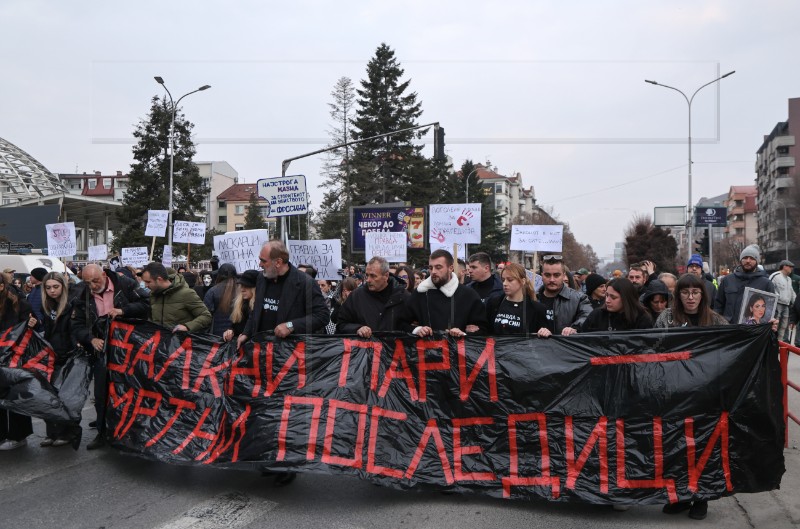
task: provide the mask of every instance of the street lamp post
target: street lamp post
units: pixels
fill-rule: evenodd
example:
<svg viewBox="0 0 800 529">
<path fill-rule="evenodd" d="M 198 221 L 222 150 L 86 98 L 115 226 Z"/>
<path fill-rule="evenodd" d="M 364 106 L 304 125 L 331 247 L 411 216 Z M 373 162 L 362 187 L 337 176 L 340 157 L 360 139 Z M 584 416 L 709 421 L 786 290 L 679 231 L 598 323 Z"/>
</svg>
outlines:
<svg viewBox="0 0 800 529">
<path fill-rule="evenodd" d="M 169 195 L 168 218 L 168 245 L 172 247 L 173 227 L 173 195 L 174 191 L 173 187 L 174 171 L 174 125 L 177 106 L 181 100 L 190 95 L 198 92 L 206 90 L 212 86 L 204 85 L 197 89 L 183 95 L 174 103 L 170 92 L 166 86 L 163 78 L 159 76 L 153 77 L 159 84 L 163 86 L 169 97 L 171 108 L 171 119 L 169 135 L 170 164 L 169 179 Z"/>
<path fill-rule="evenodd" d="M 646 83 L 671 89 L 681 94 L 685 99 L 688 105 L 688 197 L 687 212 L 689 217 L 688 236 L 688 252 L 690 256 L 692 252 L 693 236 L 693 228 L 694 222 L 692 210 L 692 148 L 691 125 L 691 105 L 696 94 L 703 88 L 721 80 L 735 73 L 735 71 L 731 71 L 697 88 L 690 98 L 684 92 L 677 88 L 659 83 L 653 80 L 645 80 Z"/>
<path fill-rule="evenodd" d="M 478 171 L 479 167 L 475 167 L 467 176 L 465 179 L 466 186 L 465 193 L 465 202 L 469 204 L 469 178 Z M 467 245 L 465 242 L 464 246 L 465 252 L 465 263 L 468 256 Z"/>
</svg>

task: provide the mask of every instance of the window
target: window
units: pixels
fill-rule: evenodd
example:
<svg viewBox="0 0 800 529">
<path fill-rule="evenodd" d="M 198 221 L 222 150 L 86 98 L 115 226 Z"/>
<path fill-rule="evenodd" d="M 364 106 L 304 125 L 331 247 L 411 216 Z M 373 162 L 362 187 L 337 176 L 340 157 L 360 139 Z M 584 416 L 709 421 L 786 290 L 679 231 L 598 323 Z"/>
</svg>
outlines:
<svg viewBox="0 0 800 529">
<path fill-rule="evenodd" d="M 244 230 L 244 224 L 242 223 L 238 223 L 236 224 L 235 225 L 235 231 L 240 231 Z"/>
<path fill-rule="evenodd" d="M 90 190 L 94 190 L 95 189 L 97 184 L 97 180 L 95 179 L 88 179 L 88 187 Z"/>
<path fill-rule="evenodd" d="M 499 199 L 498 198 L 495 202 L 495 209 L 499 210 L 503 208 L 503 201 Z"/>
<path fill-rule="evenodd" d="M 127 180 L 117 180 L 116 185 L 117 188 L 120 189 L 124 189 L 128 187 L 127 184 Z"/>
<path fill-rule="evenodd" d="M 503 183 L 495 183 L 495 193 L 501 194 L 504 193 L 503 187 Z"/>
<path fill-rule="evenodd" d="M 218 207 L 221 208 L 225 208 L 226 206 L 226 205 L 225 201 L 218 201 Z"/>
<path fill-rule="evenodd" d="M 235 214 L 238 215 L 243 215 L 245 212 L 245 205 L 235 205 Z"/>
<path fill-rule="evenodd" d="M 110 178 L 103 178 L 103 188 L 106 189 L 111 189 L 112 185 L 112 179 Z"/>
<path fill-rule="evenodd" d="M 219 218 L 218 223 L 222 224 L 226 224 L 227 222 L 227 215 L 220 215 Z"/>
</svg>

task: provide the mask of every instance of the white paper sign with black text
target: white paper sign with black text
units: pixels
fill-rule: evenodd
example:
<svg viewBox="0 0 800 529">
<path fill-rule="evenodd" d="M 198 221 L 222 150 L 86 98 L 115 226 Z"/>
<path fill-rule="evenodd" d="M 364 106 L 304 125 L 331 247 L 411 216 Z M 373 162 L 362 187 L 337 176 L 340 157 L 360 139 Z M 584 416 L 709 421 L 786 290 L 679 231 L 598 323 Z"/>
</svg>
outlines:
<svg viewBox="0 0 800 529">
<path fill-rule="evenodd" d="M 475 244 L 481 243 L 481 204 L 474 203 L 466 204 L 433 204 L 429 205 L 430 217 L 429 243 L 450 244 L 456 243 Z"/>
<path fill-rule="evenodd" d="M 46 224 L 48 255 L 52 257 L 73 257 L 77 252 L 77 243 L 74 222 L 66 222 L 64 223 Z"/>
<path fill-rule="evenodd" d="M 108 255 L 107 244 L 91 246 L 88 247 L 88 261 L 103 261 L 107 259 Z"/>
<path fill-rule="evenodd" d="M 389 263 L 398 263 L 407 261 L 407 256 L 408 238 L 406 232 L 379 232 L 367 232 L 365 235 L 365 250 L 366 262 L 376 256 L 385 258 Z"/>
<path fill-rule="evenodd" d="M 337 272 L 342 268 L 341 245 L 340 239 L 330 239 L 328 240 L 309 240 L 305 241 L 301 240 L 294 241 L 290 240 L 289 245 L 290 261 L 293 265 L 306 264 L 313 266 L 317 271 L 317 279 L 336 280 L 340 280 L 341 276 Z"/>
<path fill-rule="evenodd" d="M 206 224 L 202 222 L 180 221 L 174 221 L 173 242 L 196 244 L 203 245 L 205 241 Z"/>
<path fill-rule="evenodd" d="M 122 248 L 121 253 L 122 264 L 126 266 L 131 266 L 135 268 L 144 267 L 149 261 L 148 247 L 132 247 L 130 248 Z"/>
<path fill-rule="evenodd" d="M 218 256 L 220 265 L 226 263 L 233 264 L 239 274 L 247 270 L 260 270 L 259 254 L 262 246 L 269 241 L 269 231 L 265 229 L 258 229 L 254 230 L 240 230 L 214 236 L 214 253 Z"/>
<path fill-rule="evenodd" d="M 510 246 L 510 250 L 514 251 L 541 252 L 562 252 L 563 225 L 512 225 Z"/>
<path fill-rule="evenodd" d="M 148 219 L 145 234 L 146 236 L 163 237 L 165 236 L 168 222 L 168 210 L 148 210 Z"/>
</svg>

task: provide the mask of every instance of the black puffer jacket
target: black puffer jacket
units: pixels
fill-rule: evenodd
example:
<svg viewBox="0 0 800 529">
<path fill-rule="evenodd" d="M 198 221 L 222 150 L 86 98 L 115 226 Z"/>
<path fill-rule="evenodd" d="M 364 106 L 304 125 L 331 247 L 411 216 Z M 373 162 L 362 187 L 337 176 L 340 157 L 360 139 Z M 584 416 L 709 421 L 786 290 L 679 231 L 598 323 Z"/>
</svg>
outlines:
<svg viewBox="0 0 800 529">
<path fill-rule="evenodd" d="M 772 293 L 774 292 L 774 286 L 764 271 L 758 270 L 748 273 L 744 272 L 741 267 L 737 267 L 733 273 L 725 276 L 718 288 L 716 297 L 714 301 L 714 311 L 721 315 L 731 323 L 735 323 L 735 321 L 739 316 L 745 288 L 748 287 Z"/>
<path fill-rule="evenodd" d="M 394 331 L 401 330 L 398 321 L 404 310 L 405 304 L 410 295 L 405 286 L 394 278 L 390 277 L 386 288 L 390 289 L 391 293 L 387 301 L 383 303 L 379 296 L 372 292 L 365 286 L 358 288 L 352 292 L 339 310 L 336 330 L 337 334 L 355 334 L 359 328 L 366 325 L 374 332 L 381 331 Z"/>
</svg>

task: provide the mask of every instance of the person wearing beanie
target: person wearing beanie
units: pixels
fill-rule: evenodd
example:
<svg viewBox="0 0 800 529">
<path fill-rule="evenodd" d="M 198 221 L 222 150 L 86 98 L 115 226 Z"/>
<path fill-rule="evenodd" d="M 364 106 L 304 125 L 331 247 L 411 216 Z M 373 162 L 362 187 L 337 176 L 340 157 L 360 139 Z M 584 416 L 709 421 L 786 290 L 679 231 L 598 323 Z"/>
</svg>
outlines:
<svg viewBox="0 0 800 529">
<path fill-rule="evenodd" d="M 707 295 L 709 300 L 714 300 L 716 297 L 716 291 L 717 289 L 713 281 L 707 279 L 704 272 L 704 263 L 701 256 L 698 254 L 692 254 L 687 264 L 687 272 L 696 276 L 703 280 L 706 286 Z"/>
<path fill-rule="evenodd" d="M 43 321 L 42 304 L 42 282 L 48 271 L 44 268 L 38 267 L 31 270 L 30 281 L 32 288 L 31 292 L 27 295 L 27 300 L 31 307 L 32 312 L 38 321 Z"/>
<path fill-rule="evenodd" d="M 725 277 L 718 289 L 714 303 L 714 311 L 721 315 L 730 323 L 736 323 L 741 307 L 745 288 L 749 287 L 771 293 L 775 292 L 774 286 L 764 271 L 758 269 L 760 258 L 760 251 L 757 245 L 753 244 L 746 247 L 740 254 L 740 264 L 732 273 Z"/>
<path fill-rule="evenodd" d="M 794 265 L 791 261 L 783 260 L 779 263 L 778 270 L 771 275 L 770 279 L 773 284 L 778 295 L 778 302 L 774 318 L 779 321 L 778 330 L 778 340 L 789 341 L 790 321 L 790 316 L 791 308 L 794 304 L 796 298 L 796 294 L 792 287 L 792 281 L 791 276 L 794 269 Z"/>
<path fill-rule="evenodd" d="M 592 273 L 585 278 L 584 284 L 586 289 L 586 295 L 588 296 L 593 309 L 603 306 L 605 302 L 606 286 L 606 280 L 600 274 Z"/>
</svg>

